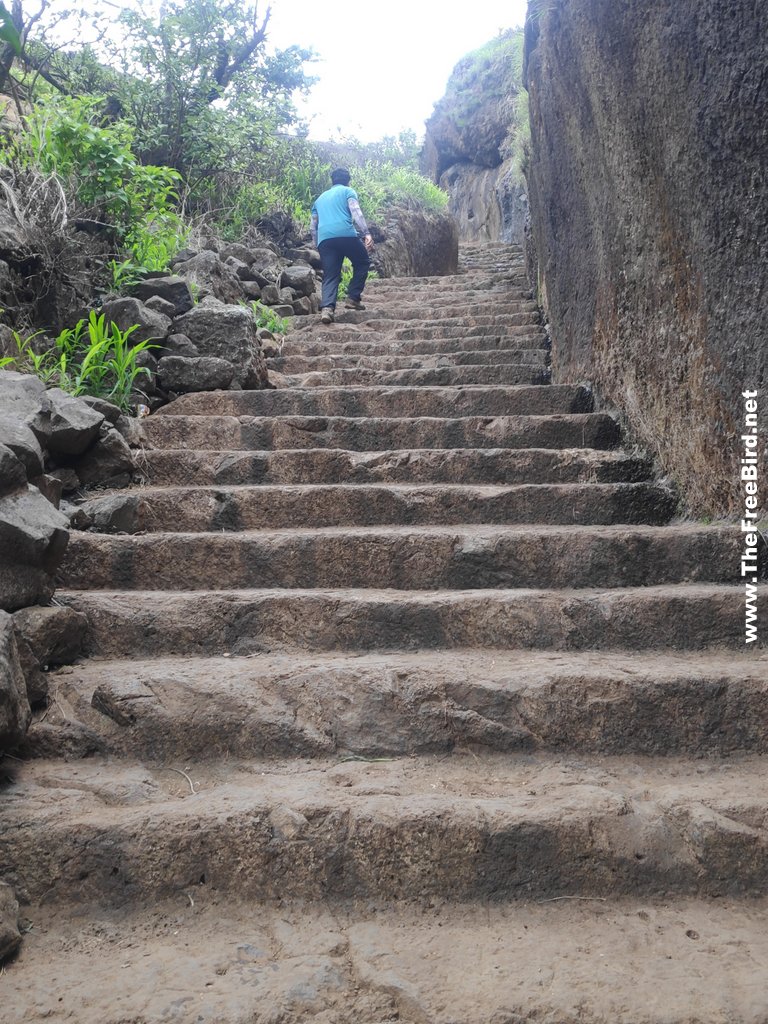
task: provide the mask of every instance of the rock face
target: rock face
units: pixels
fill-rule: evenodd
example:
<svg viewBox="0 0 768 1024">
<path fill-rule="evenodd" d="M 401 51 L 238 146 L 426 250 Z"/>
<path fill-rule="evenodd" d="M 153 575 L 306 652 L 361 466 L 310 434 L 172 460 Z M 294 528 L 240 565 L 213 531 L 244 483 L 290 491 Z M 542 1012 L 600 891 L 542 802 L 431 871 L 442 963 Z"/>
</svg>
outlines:
<svg viewBox="0 0 768 1024">
<path fill-rule="evenodd" d="M 678 480 L 693 511 L 717 515 L 737 511 L 743 503 L 738 468 L 743 451 L 744 389 L 764 389 L 768 369 L 768 340 L 765 327 L 765 240 L 768 235 L 768 95 L 764 72 L 768 51 L 768 7 L 748 0 L 724 0 L 704 5 L 693 0 L 664 0 L 652 5 L 617 4 L 611 0 L 572 0 L 527 23 L 526 76 L 530 96 L 532 149 L 528 179 L 536 266 L 552 328 L 554 378 L 560 382 L 591 379 L 605 399 L 625 412 L 640 441 L 657 451 L 666 470 Z M 761 439 L 758 450 L 765 475 L 765 445 Z"/>
<path fill-rule="evenodd" d="M 234 367 L 233 378 L 242 387 L 262 387 L 267 381 L 266 369 L 254 319 L 250 310 L 241 306 L 214 303 L 210 305 L 198 305 L 183 316 L 174 321 L 174 333 L 186 335 L 202 356 L 225 360 Z"/>
<path fill-rule="evenodd" d="M 509 154 L 510 141 L 516 132 L 517 98 L 520 88 L 521 32 L 505 33 L 462 59 L 453 70 L 446 91 L 427 123 L 424 149 L 422 155 L 422 172 L 450 193 L 450 212 L 457 220 L 461 241 L 522 241 L 527 210 L 524 181 L 515 161 Z"/>
<path fill-rule="evenodd" d="M 0 610 L 0 752 L 6 749 L 15 747 L 25 735 L 31 716 L 24 675 L 11 616 Z"/>
<path fill-rule="evenodd" d="M 455 273 L 458 265 L 458 234 L 455 220 L 450 215 L 415 211 L 405 211 L 393 207 L 388 213 L 374 252 L 373 266 L 381 276 L 440 276 Z"/>
</svg>

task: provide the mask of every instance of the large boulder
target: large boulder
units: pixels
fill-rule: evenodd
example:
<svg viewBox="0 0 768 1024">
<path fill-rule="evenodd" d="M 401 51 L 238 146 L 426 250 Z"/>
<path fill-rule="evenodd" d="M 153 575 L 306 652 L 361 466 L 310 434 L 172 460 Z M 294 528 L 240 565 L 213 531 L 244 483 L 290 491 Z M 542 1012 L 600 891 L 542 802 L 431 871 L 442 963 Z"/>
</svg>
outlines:
<svg viewBox="0 0 768 1024">
<path fill-rule="evenodd" d="M 251 311 L 244 307 L 219 304 L 197 306 L 174 322 L 174 333 L 186 334 L 201 356 L 213 356 L 233 364 L 235 368 L 235 381 L 242 387 L 260 387 L 267 383 L 266 369 L 261 351 L 255 322 Z"/>
<path fill-rule="evenodd" d="M 158 369 L 161 386 L 168 391 L 184 392 L 208 391 L 228 388 L 233 380 L 236 368 L 232 363 L 227 360 L 212 356 L 188 358 L 181 356 L 168 356 L 160 360 Z"/>
<path fill-rule="evenodd" d="M 19 659 L 25 679 L 28 698 L 32 706 L 43 704 L 48 696 L 47 669 L 71 663 L 80 655 L 88 624 L 87 616 L 71 608 L 53 605 L 46 607 L 36 606 L 24 608 L 15 612 L 12 617 L 18 649 Z"/>
<path fill-rule="evenodd" d="M 11 449 L 0 442 L 0 496 L 19 490 L 27 484 L 27 471 L 25 465 Z"/>
<path fill-rule="evenodd" d="M 131 289 L 133 296 L 145 303 L 153 297 L 158 297 L 169 303 L 174 307 L 176 316 L 182 315 L 193 307 L 194 301 L 188 280 L 178 275 L 171 275 L 160 277 L 150 277 L 137 284 Z"/>
<path fill-rule="evenodd" d="M 0 752 L 17 746 L 25 736 L 31 717 L 31 712 L 14 629 L 12 616 L 0 610 Z"/>
<path fill-rule="evenodd" d="M 316 279 L 314 271 L 308 266 L 302 265 L 293 265 L 285 268 L 280 277 L 279 284 L 280 288 L 289 288 L 296 294 L 291 299 L 314 294 L 316 285 Z"/>
<path fill-rule="evenodd" d="M 68 520 L 34 487 L 28 485 L 23 489 L 0 497 L 0 608 L 9 612 L 34 603 L 47 603 L 54 590 L 54 575 L 62 560 L 68 541 Z"/>
<path fill-rule="evenodd" d="M 170 331 L 171 319 L 150 309 L 135 297 L 125 297 L 112 300 L 104 304 L 102 309 L 107 321 L 113 323 L 123 332 L 134 326 L 138 328 L 129 335 L 128 343 L 132 346 L 144 341 L 161 343 Z"/>
<path fill-rule="evenodd" d="M 9 450 L 22 466 L 25 472 L 25 484 L 27 478 L 32 478 L 42 474 L 44 467 L 44 456 L 40 443 L 31 428 L 22 421 L 10 416 L 0 415 L 0 445 Z"/>
<path fill-rule="evenodd" d="M 225 303 L 237 303 L 243 295 L 239 279 L 235 271 L 222 260 L 219 255 L 211 250 L 204 250 L 185 262 L 174 264 L 176 272 L 197 288 L 199 298 L 209 294 Z"/>
<path fill-rule="evenodd" d="M 74 398 L 58 388 L 46 389 L 42 382 L 32 375 L 3 370 L 0 374 L 0 419 L 2 423 L 0 430 L 0 441 L 13 449 L 10 437 L 15 433 L 7 421 L 8 416 L 19 425 L 26 425 L 44 448 L 53 453 L 72 455 L 81 453 L 89 446 L 97 435 L 104 417 L 82 400 Z M 21 444 L 21 434 L 16 430 L 16 442 Z"/>
<path fill-rule="evenodd" d="M 403 209 L 395 207 L 388 211 L 383 227 L 377 231 L 378 238 L 372 261 L 375 269 L 384 277 L 399 276 L 435 276 L 456 274 L 458 266 L 458 237 L 456 221 L 448 214 Z"/>
<path fill-rule="evenodd" d="M 134 456 L 128 443 L 118 429 L 104 425 L 98 440 L 86 453 L 77 460 L 75 468 L 81 483 L 85 485 L 124 486 L 129 483 L 136 466 Z"/>
</svg>

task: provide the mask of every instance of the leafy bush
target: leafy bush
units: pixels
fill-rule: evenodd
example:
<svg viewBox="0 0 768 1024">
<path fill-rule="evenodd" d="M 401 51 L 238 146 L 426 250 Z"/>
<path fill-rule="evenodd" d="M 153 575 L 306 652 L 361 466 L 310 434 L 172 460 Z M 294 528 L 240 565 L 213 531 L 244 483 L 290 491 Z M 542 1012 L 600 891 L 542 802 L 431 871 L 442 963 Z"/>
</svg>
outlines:
<svg viewBox="0 0 768 1024">
<path fill-rule="evenodd" d="M 69 203 L 77 208 L 78 216 L 107 221 L 138 266 L 148 270 L 162 270 L 186 239 L 187 229 L 176 210 L 180 175 L 171 168 L 140 165 L 131 148 L 132 128 L 122 120 L 106 127 L 98 124 L 102 107 L 102 98 L 50 97 L 38 103 L 27 120 L 27 130 L 0 154 L 0 162 L 38 170 L 44 175 L 55 174 L 62 182 Z"/>
<path fill-rule="evenodd" d="M 369 161 L 363 166 L 353 170 L 351 185 L 358 193 L 362 209 L 367 217 L 374 218 L 381 215 L 386 208 L 394 204 L 409 206 L 439 212 L 445 209 L 448 203 L 447 193 L 415 171 L 389 163 L 380 164 Z"/>
<path fill-rule="evenodd" d="M 106 399 L 127 411 L 130 407 L 130 400 L 139 379 L 150 375 L 150 369 L 137 364 L 137 359 L 143 351 L 158 347 L 145 340 L 131 347 L 127 341 L 137 326 L 121 331 L 113 322 L 107 328 L 105 316 L 92 311 L 87 321 L 82 318 L 75 327 L 60 332 L 51 348 L 38 352 L 32 342 L 41 332 L 22 338 L 18 332 L 13 332 L 19 354 L 5 361 L 7 365 L 13 364 L 20 370 L 33 373 L 46 384 L 58 386 L 74 396 L 89 395 Z"/>
</svg>

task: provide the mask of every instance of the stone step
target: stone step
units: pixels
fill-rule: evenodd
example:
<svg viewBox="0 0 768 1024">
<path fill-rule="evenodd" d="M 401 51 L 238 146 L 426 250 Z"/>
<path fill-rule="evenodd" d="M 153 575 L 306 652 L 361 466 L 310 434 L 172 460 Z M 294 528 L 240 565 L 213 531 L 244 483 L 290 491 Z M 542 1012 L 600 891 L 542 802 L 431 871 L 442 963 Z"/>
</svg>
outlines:
<svg viewBox="0 0 768 1024">
<path fill-rule="evenodd" d="M 541 750 L 602 754 L 715 757 L 768 752 L 768 652 L 649 653 L 633 656 L 630 666 L 626 653 L 558 653 L 488 649 L 354 655 L 330 654 L 321 659 L 304 654 L 114 661 L 94 660 L 49 673 L 49 686 L 58 695 L 45 724 L 32 728 L 31 743 L 44 742 L 49 728 L 62 716 L 81 724 L 103 752 L 164 763 L 259 757 L 402 756 L 467 749 L 506 752 Z"/>
<path fill-rule="evenodd" d="M 86 614 L 89 622 L 85 653 L 110 658 L 222 653 L 247 654 L 305 649 L 319 652 L 485 647 L 552 650 L 696 650 L 721 647 L 742 648 L 744 643 L 744 588 L 711 584 L 682 584 L 636 588 L 567 590 L 409 591 L 372 589 L 192 591 L 57 591 L 57 600 Z"/>
<path fill-rule="evenodd" d="M 114 762 L 98 757 L 72 764 L 44 762 L 21 764 L 4 793 L 4 828 L 0 836 L 0 863 L 10 866 L 4 877 L 33 903 L 62 901 L 76 893 L 79 902 L 116 907 L 195 892 L 200 885 L 222 897 L 257 900 L 443 900 L 479 903 L 572 896 L 714 896 L 763 895 L 768 879 L 766 761 L 751 756 L 717 764 L 700 760 L 573 757 L 506 753 L 465 757 L 425 756 L 374 763 L 309 760 L 198 763 L 180 768 Z"/>
<path fill-rule="evenodd" d="M 563 385 L 537 386 L 491 385 L 459 387 L 336 387 L 304 389 L 296 388 L 275 390 L 206 392 L 183 396 L 156 412 L 159 416 L 179 415 L 292 416 L 401 417 L 442 416 L 448 410 L 452 416 L 540 415 L 592 412 L 592 393 L 584 387 Z"/>
<path fill-rule="evenodd" d="M 619 427 L 613 418 L 601 413 L 567 415 L 439 418 L 261 417 L 150 416 L 142 422 L 149 445 L 160 448 L 235 449 L 254 451 L 269 449 L 343 448 L 356 451 L 429 448 L 542 448 L 563 449 L 592 447 L 606 449 L 615 447 L 619 440 Z"/>
<path fill-rule="evenodd" d="M 555 451 L 546 449 L 432 449 L 359 452 L 337 449 L 304 449 L 269 451 L 199 451 L 146 449 L 142 454 L 141 470 L 146 482 L 157 485 L 257 484 L 410 483 L 522 484 L 594 482 L 598 483 L 637 482 L 646 480 L 653 474 L 650 460 L 620 450 L 602 451 L 592 449 Z"/>
<path fill-rule="evenodd" d="M 277 906 L 229 899 L 224 903 L 199 878 L 194 886 L 171 899 L 120 913 L 90 906 L 87 921 L 79 904 L 53 918 L 39 909 L 27 912 L 33 924 L 19 957 L 3 976 L 6 1024 L 38 1021 L 110 1024 L 203 1021 L 218 1024 L 271 1021 L 346 1024 L 481 1024 L 531 1021 L 588 1024 L 765 1024 L 764 979 L 768 973 L 767 901 L 762 899 L 626 898 L 607 903 L 604 896 L 583 900 L 448 905 L 438 899 L 421 906 L 281 903 Z"/>
<path fill-rule="evenodd" d="M 733 529 L 698 527 L 519 527 L 340 527 L 304 529 L 299 513 L 288 515 L 290 529 L 271 529 L 230 533 L 203 532 L 204 518 L 188 517 L 180 497 L 180 526 L 171 519 L 170 528 L 179 532 L 149 533 L 140 536 L 73 533 L 58 576 L 62 586 L 72 589 L 145 589 L 150 582 L 154 589 L 170 590 L 259 588 L 386 588 L 407 590 L 517 588 L 618 588 L 688 582 L 731 583 L 740 555 L 740 539 Z M 151 512 L 129 524 L 156 530 Z"/>
<path fill-rule="evenodd" d="M 349 386 L 455 386 L 500 384 L 537 385 L 548 383 L 550 378 L 549 366 L 534 367 L 507 363 L 482 365 L 443 366 L 385 371 L 362 367 L 350 369 L 346 368 L 315 372 L 306 372 L 298 375 L 283 377 L 281 385 L 306 387 Z"/>
<path fill-rule="evenodd" d="M 316 356 L 289 355 L 267 359 L 267 367 L 285 374 L 296 374 L 356 367 L 385 371 L 446 366 L 501 364 L 524 365 L 529 373 L 540 371 L 548 365 L 549 353 L 545 348 L 522 349 L 496 348 L 492 352 L 482 351 L 461 351 L 415 355 L 383 355 L 369 354 L 357 355 L 328 353 Z"/>
<path fill-rule="evenodd" d="M 315 484 L 247 485 L 208 487 L 172 486 L 161 488 L 144 487 L 91 498 L 80 507 L 101 532 L 139 533 L 144 531 L 205 532 L 385 525 L 536 524 L 587 525 L 638 524 L 659 525 L 670 521 L 676 506 L 675 494 L 654 482 L 596 484 L 591 482 L 562 484 L 479 485 L 463 484 Z"/>
<path fill-rule="evenodd" d="M 528 333 L 517 335 L 480 335 L 457 338 L 424 339 L 412 341 L 387 340 L 386 334 L 382 340 L 380 334 L 368 331 L 364 334 L 358 332 L 353 340 L 347 340 L 348 334 L 330 336 L 326 333 L 294 332 L 283 344 L 281 355 L 302 355 L 307 356 L 328 354 L 347 355 L 437 355 L 462 351 L 481 351 L 491 353 L 500 348 L 510 349 L 537 350 L 544 346 L 542 334 L 532 335 Z"/>
<path fill-rule="evenodd" d="M 462 290 L 460 293 L 442 295 L 438 306 L 432 299 L 404 292 L 398 288 L 387 291 L 380 289 L 373 293 L 366 292 L 365 304 L 369 313 L 384 310 L 389 314 L 396 316 L 402 312 L 404 320 L 413 317 L 420 319 L 446 319 L 448 315 L 458 318 L 502 314 L 540 314 L 540 309 L 530 297 L 522 294 L 515 295 L 507 289 L 487 290 Z"/>
<path fill-rule="evenodd" d="M 371 319 L 362 323 L 365 330 L 383 336 L 390 340 L 426 340 L 430 339 L 445 340 L 457 338 L 475 338 L 483 336 L 497 336 L 503 338 L 518 338 L 525 335 L 536 334 L 541 338 L 541 344 L 548 343 L 545 330 L 530 324 L 507 326 L 496 324 L 464 323 L 453 319 L 441 324 L 433 322 L 420 322 L 410 323 Z M 337 332 L 335 328 L 360 327 L 360 323 L 342 324 L 330 325 L 328 330 L 321 332 L 331 337 Z"/>
</svg>

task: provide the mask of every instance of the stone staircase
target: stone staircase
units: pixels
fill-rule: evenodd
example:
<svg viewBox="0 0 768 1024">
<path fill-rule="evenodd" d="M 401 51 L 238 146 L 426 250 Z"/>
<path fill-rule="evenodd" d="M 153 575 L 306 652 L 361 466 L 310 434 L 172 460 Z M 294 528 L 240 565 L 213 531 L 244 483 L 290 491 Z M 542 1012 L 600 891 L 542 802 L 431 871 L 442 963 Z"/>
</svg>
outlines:
<svg viewBox="0 0 768 1024">
<path fill-rule="evenodd" d="M 84 509 L 95 529 L 73 535 L 57 599 L 89 614 L 89 660 L 51 676 L 54 701 L 37 733 L 69 737 L 69 756 L 18 763 L 5 789 L 0 874 L 15 885 L 34 927 L 0 983 L 13 1021 L 257 1024 L 444 1024 L 753 1022 L 766 1019 L 768 832 L 766 654 L 743 649 L 743 593 L 737 583 L 740 537 L 731 526 L 673 522 L 674 500 L 642 456 L 622 449 L 615 421 L 594 409 L 588 389 L 548 384 L 546 336 L 526 286 L 518 250 L 467 245 L 458 277 L 376 281 L 365 292 L 370 310 L 292 331 L 273 367 L 289 385 L 276 391 L 190 394 L 147 420 L 146 487 L 94 497 Z"/>
</svg>

